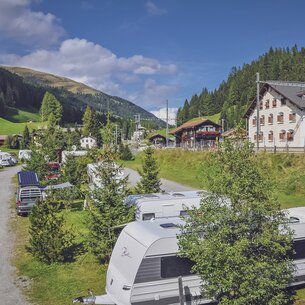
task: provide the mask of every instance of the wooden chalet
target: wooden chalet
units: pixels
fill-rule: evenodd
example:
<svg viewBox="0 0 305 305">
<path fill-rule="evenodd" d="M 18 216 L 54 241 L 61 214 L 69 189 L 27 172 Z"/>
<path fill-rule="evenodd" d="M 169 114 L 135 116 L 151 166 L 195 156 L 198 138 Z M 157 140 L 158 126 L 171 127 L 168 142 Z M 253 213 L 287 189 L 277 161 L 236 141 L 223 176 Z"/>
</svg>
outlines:
<svg viewBox="0 0 305 305">
<path fill-rule="evenodd" d="M 221 126 L 208 119 L 200 118 L 195 120 L 189 121 L 181 125 L 171 132 L 175 137 L 176 141 L 176 147 L 191 148 L 196 149 L 211 148 L 216 147 L 221 133 Z"/>
<path fill-rule="evenodd" d="M 156 134 L 154 134 L 148 138 L 149 141 L 156 146 L 158 146 L 162 147 L 166 146 L 166 137 L 158 133 Z M 174 140 L 171 136 L 170 138 L 169 136 L 168 141 L 169 146 L 172 146 L 174 142 Z"/>
</svg>

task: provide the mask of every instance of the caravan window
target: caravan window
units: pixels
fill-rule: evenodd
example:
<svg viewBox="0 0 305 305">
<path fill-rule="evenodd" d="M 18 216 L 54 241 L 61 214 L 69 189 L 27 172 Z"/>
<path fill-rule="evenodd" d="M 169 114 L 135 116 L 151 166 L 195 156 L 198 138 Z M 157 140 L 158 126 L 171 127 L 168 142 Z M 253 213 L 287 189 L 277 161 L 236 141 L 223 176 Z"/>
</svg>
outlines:
<svg viewBox="0 0 305 305">
<path fill-rule="evenodd" d="M 180 212 L 180 216 L 185 217 L 189 216 L 188 211 L 186 210 L 181 210 Z"/>
<path fill-rule="evenodd" d="M 155 218 L 155 213 L 147 213 L 142 215 L 142 219 L 143 221 L 150 220 L 154 218 Z"/>
<path fill-rule="evenodd" d="M 293 242 L 293 248 L 295 252 L 293 255 L 293 259 L 305 259 L 305 240 L 298 240 Z"/>
<path fill-rule="evenodd" d="M 168 278 L 182 276 L 190 275 L 192 274 L 191 269 L 195 263 L 190 260 L 186 258 L 182 258 L 175 256 L 169 256 L 167 257 L 162 257 L 161 260 L 161 277 L 164 278 Z"/>
</svg>

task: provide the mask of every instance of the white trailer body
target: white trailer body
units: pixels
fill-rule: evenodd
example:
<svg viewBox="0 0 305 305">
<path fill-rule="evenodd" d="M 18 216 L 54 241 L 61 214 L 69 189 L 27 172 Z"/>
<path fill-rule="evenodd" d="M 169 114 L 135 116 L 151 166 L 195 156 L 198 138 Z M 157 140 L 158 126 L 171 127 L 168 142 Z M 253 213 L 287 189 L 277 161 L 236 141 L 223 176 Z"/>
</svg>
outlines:
<svg viewBox="0 0 305 305">
<path fill-rule="evenodd" d="M 105 164 L 105 162 L 101 162 L 97 163 L 87 164 L 87 171 L 89 183 L 89 188 L 92 190 L 94 190 L 94 188 L 101 188 L 103 187 L 101 179 L 99 172 L 99 168 L 105 166 L 112 166 L 117 173 L 116 178 L 118 180 L 120 180 L 124 178 L 124 174 L 123 171 L 119 170 L 118 169 L 118 165 L 114 163 L 113 163 L 110 165 Z"/>
<path fill-rule="evenodd" d="M 107 273 L 106 282 L 106 295 L 101 296 L 81 297 L 74 299 L 74 303 L 97 304 L 140 305 L 179 305 L 179 294 L 178 277 L 182 275 L 183 289 L 183 294 L 189 305 L 200 304 L 209 304 L 213 301 L 202 297 L 201 288 L 201 280 L 199 276 L 191 273 L 192 262 L 187 259 L 178 257 L 178 242 L 177 237 L 180 233 L 179 226 L 184 224 L 183 220 L 176 218 L 169 219 L 162 219 L 150 221 L 136 221 L 128 224 L 121 233 L 113 250 Z M 295 254 L 294 259 L 296 269 L 295 280 L 290 286 L 300 286 L 305 284 L 305 224 L 291 224 L 295 234 L 294 243 Z"/>
<path fill-rule="evenodd" d="M 291 208 L 284 210 L 286 214 L 286 215 L 289 219 L 289 222 L 292 223 L 305 223 L 305 207 L 298 207 L 294 208 Z"/>
<path fill-rule="evenodd" d="M 190 191 L 167 193 L 160 193 L 141 195 L 131 195 L 126 198 L 125 204 L 136 207 L 136 212 L 135 219 L 138 221 L 144 221 L 154 219 L 174 217 L 187 216 L 187 209 L 199 208 L 201 200 L 204 195 L 208 195 L 208 193 L 204 191 L 199 190 L 197 191 Z"/>
</svg>

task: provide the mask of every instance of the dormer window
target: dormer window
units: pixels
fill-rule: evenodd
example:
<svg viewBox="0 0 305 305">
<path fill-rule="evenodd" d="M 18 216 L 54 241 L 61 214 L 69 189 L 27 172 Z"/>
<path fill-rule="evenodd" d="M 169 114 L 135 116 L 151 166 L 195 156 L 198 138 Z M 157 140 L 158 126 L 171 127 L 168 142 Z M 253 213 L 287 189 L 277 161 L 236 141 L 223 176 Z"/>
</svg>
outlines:
<svg viewBox="0 0 305 305">
<path fill-rule="evenodd" d="M 281 98 L 281 106 L 287 105 L 286 104 L 286 99 L 285 98 Z"/>
</svg>

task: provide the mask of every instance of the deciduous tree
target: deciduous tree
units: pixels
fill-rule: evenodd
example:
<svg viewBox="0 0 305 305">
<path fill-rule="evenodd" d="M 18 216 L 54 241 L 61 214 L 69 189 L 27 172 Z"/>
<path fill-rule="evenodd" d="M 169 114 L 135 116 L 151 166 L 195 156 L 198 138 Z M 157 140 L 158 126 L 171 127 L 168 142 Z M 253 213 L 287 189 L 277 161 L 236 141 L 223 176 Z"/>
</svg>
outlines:
<svg viewBox="0 0 305 305">
<path fill-rule="evenodd" d="M 199 274 L 202 280 L 203 293 L 209 298 L 213 298 L 219 305 L 253 305 L 260 304 L 277 305 L 292 304 L 292 294 L 285 289 L 292 280 L 293 276 L 293 266 L 290 258 L 292 243 L 292 236 L 287 221 L 278 203 L 272 197 L 271 181 L 267 178 L 268 174 L 267 169 L 258 163 L 249 143 L 241 141 L 225 141 L 207 171 L 210 185 L 211 194 L 202 199 L 201 207 L 197 210 L 191 211 L 179 240 L 181 255 L 189 258 L 195 262 L 193 271 Z"/>
</svg>

